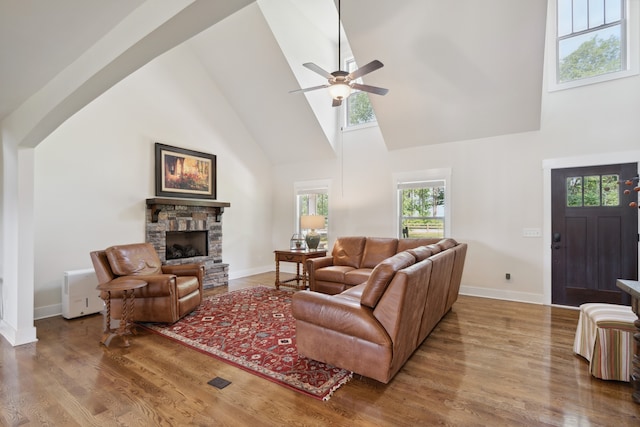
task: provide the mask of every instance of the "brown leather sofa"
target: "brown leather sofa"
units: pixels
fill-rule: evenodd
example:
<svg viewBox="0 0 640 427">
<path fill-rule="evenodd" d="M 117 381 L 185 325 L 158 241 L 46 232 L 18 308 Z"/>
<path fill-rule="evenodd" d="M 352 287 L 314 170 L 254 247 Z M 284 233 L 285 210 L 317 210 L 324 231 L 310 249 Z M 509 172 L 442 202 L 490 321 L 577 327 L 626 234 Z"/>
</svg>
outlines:
<svg viewBox="0 0 640 427">
<path fill-rule="evenodd" d="M 307 357 L 349 370 L 384 383 L 388 383 L 425 339 L 457 300 L 467 248 L 466 243 L 458 243 L 452 239 L 443 239 L 438 243 L 409 249 L 396 254 L 376 265 L 365 283 L 352 287 L 338 294 L 331 295 L 310 291 L 300 291 L 293 296 L 292 312 L 296 320 L 296 337 L 298 352 Z"/>
<path fill-rule="evenodd" d="M 131 320 L 136 321 L 171 323 L 175 322 L 199 306 L 202 300 L 204 269 L 204 265 L 199 263 L 178 265 L 162 265 L 160 260 L 153 246 L 149 242 L 109 247 L 105 250 L 91 252 L 90 255 L 99 283 L 104 284 L 123 277 L 127 277 L 144 280 L 148 283 L 146 287 L 135 290 L 134 312 Z M 122 307 L 122 292 L 111 292 L 111 318 L 121 319 Z M 101 292 L 101 296 L 104 300 L 108 296 L 107 292 Z"/>
<path fill-rule="evenodd" d="M 441 239 L 406 239 L 363 237 L 340 237 L 335 243 L 330 256 L 310 259 L 306 262 L 310 290 L 330 294 L 337 294 L 351 287 L 365 282 L 368 278 L 375 266 L 385 259 L 405 250 L 436 243 Z"/>
</svg>

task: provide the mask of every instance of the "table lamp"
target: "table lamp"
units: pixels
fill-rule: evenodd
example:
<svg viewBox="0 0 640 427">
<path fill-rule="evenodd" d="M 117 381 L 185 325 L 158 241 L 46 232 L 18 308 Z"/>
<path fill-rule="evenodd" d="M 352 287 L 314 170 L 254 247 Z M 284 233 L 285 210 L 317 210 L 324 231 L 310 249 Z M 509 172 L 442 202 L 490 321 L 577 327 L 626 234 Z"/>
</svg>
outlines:
<svg viewBox="0 0 640 427">
<path fill-rule="evenodd" d="M 315 230 L 324 228 L 325 222 L 325 217 L 322 215 L 302 215 L 301 218 L 301 228 L 304 229 L 311 230 L 307 232 L 305 240 L 308 248 L 313 250 L 317 249 L 320 241 L 320 236 Z"/>
</svg>

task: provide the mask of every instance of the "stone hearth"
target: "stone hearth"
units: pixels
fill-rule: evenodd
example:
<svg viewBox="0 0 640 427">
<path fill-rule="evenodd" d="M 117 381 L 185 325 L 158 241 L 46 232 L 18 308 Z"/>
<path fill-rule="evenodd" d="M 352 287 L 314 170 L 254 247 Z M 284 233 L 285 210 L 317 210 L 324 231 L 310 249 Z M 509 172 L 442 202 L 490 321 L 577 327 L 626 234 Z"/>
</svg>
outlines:
<svg viewBox="0 0 640 427">
<path fill-rule="evenodd" d="M 203 286 L 209 288 L 216 286 L 228 285 L 228 264 L 222 263 L 222 215 L 225 207 L 229 207 L 230 203 L 213 201 L 171 198 L 155 198 L 146 200 L 146 242 L 152 243 L 164 265 L 175 265 L 200 262 L 205 264 L 205 276 Z M 208 239 L 208 255 L 168 260 L 166 254 L 166 233 L 177 231 L 207 231 Z"/>
</svg>

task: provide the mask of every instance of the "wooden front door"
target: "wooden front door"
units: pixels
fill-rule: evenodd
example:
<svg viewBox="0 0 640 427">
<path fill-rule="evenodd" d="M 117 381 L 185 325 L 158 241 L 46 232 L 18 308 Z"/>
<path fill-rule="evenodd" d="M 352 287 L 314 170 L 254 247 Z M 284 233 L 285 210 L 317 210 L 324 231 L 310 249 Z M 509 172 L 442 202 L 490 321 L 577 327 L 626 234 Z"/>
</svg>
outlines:
<svg viewBox="0 0 640 427">
<path fill-rule="evenodd" d="M 626 196 L 623 192 L 626 187 L 623 180 L 637 176 L 637 163 L 561 169 L 552 170 L 552 234 L 551 238 L 552 268 L 552 304 L 576 306 L 586 302 L 603 302 L 629 304 L 628 297 L 616 287 L 616 279 L 623 278 L 637 280 L 638 264 L 638 209 L 629 207 L 629 202 L 637 200 L 637 192 Z"/>
</svg>

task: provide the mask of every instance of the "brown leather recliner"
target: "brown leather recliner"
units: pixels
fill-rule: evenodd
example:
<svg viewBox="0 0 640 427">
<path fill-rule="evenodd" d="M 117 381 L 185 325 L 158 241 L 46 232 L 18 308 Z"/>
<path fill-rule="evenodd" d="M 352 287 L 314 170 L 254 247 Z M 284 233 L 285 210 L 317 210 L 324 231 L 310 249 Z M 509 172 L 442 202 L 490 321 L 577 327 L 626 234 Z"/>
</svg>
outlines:
<svg viewBox="0 0 640 427">
<path fill-rule="evenodd" d="M 204 271 L 204 265 L 199 263 L 178 265 L 162 265 L 160 260 L 153 246 L 149 242 L 108 247 L 106 250 L 94 251 L 90 253 L 91 258 L 99 283 L 106 284 L 119 277 L 129 277 L 133 279 L 140 279 L 148 282 L 147 286 L 134 290 L 135 300 L 133 321 L 171 323 L 175 322 L 199 306 L 202 300 Z M 122 309 L 122 292 L 111 292 L 111 317 L 120 320 Z M 108 297 L 107 292 L 102 292 L 100 296 L 104 299 Z"/>
</svg>

